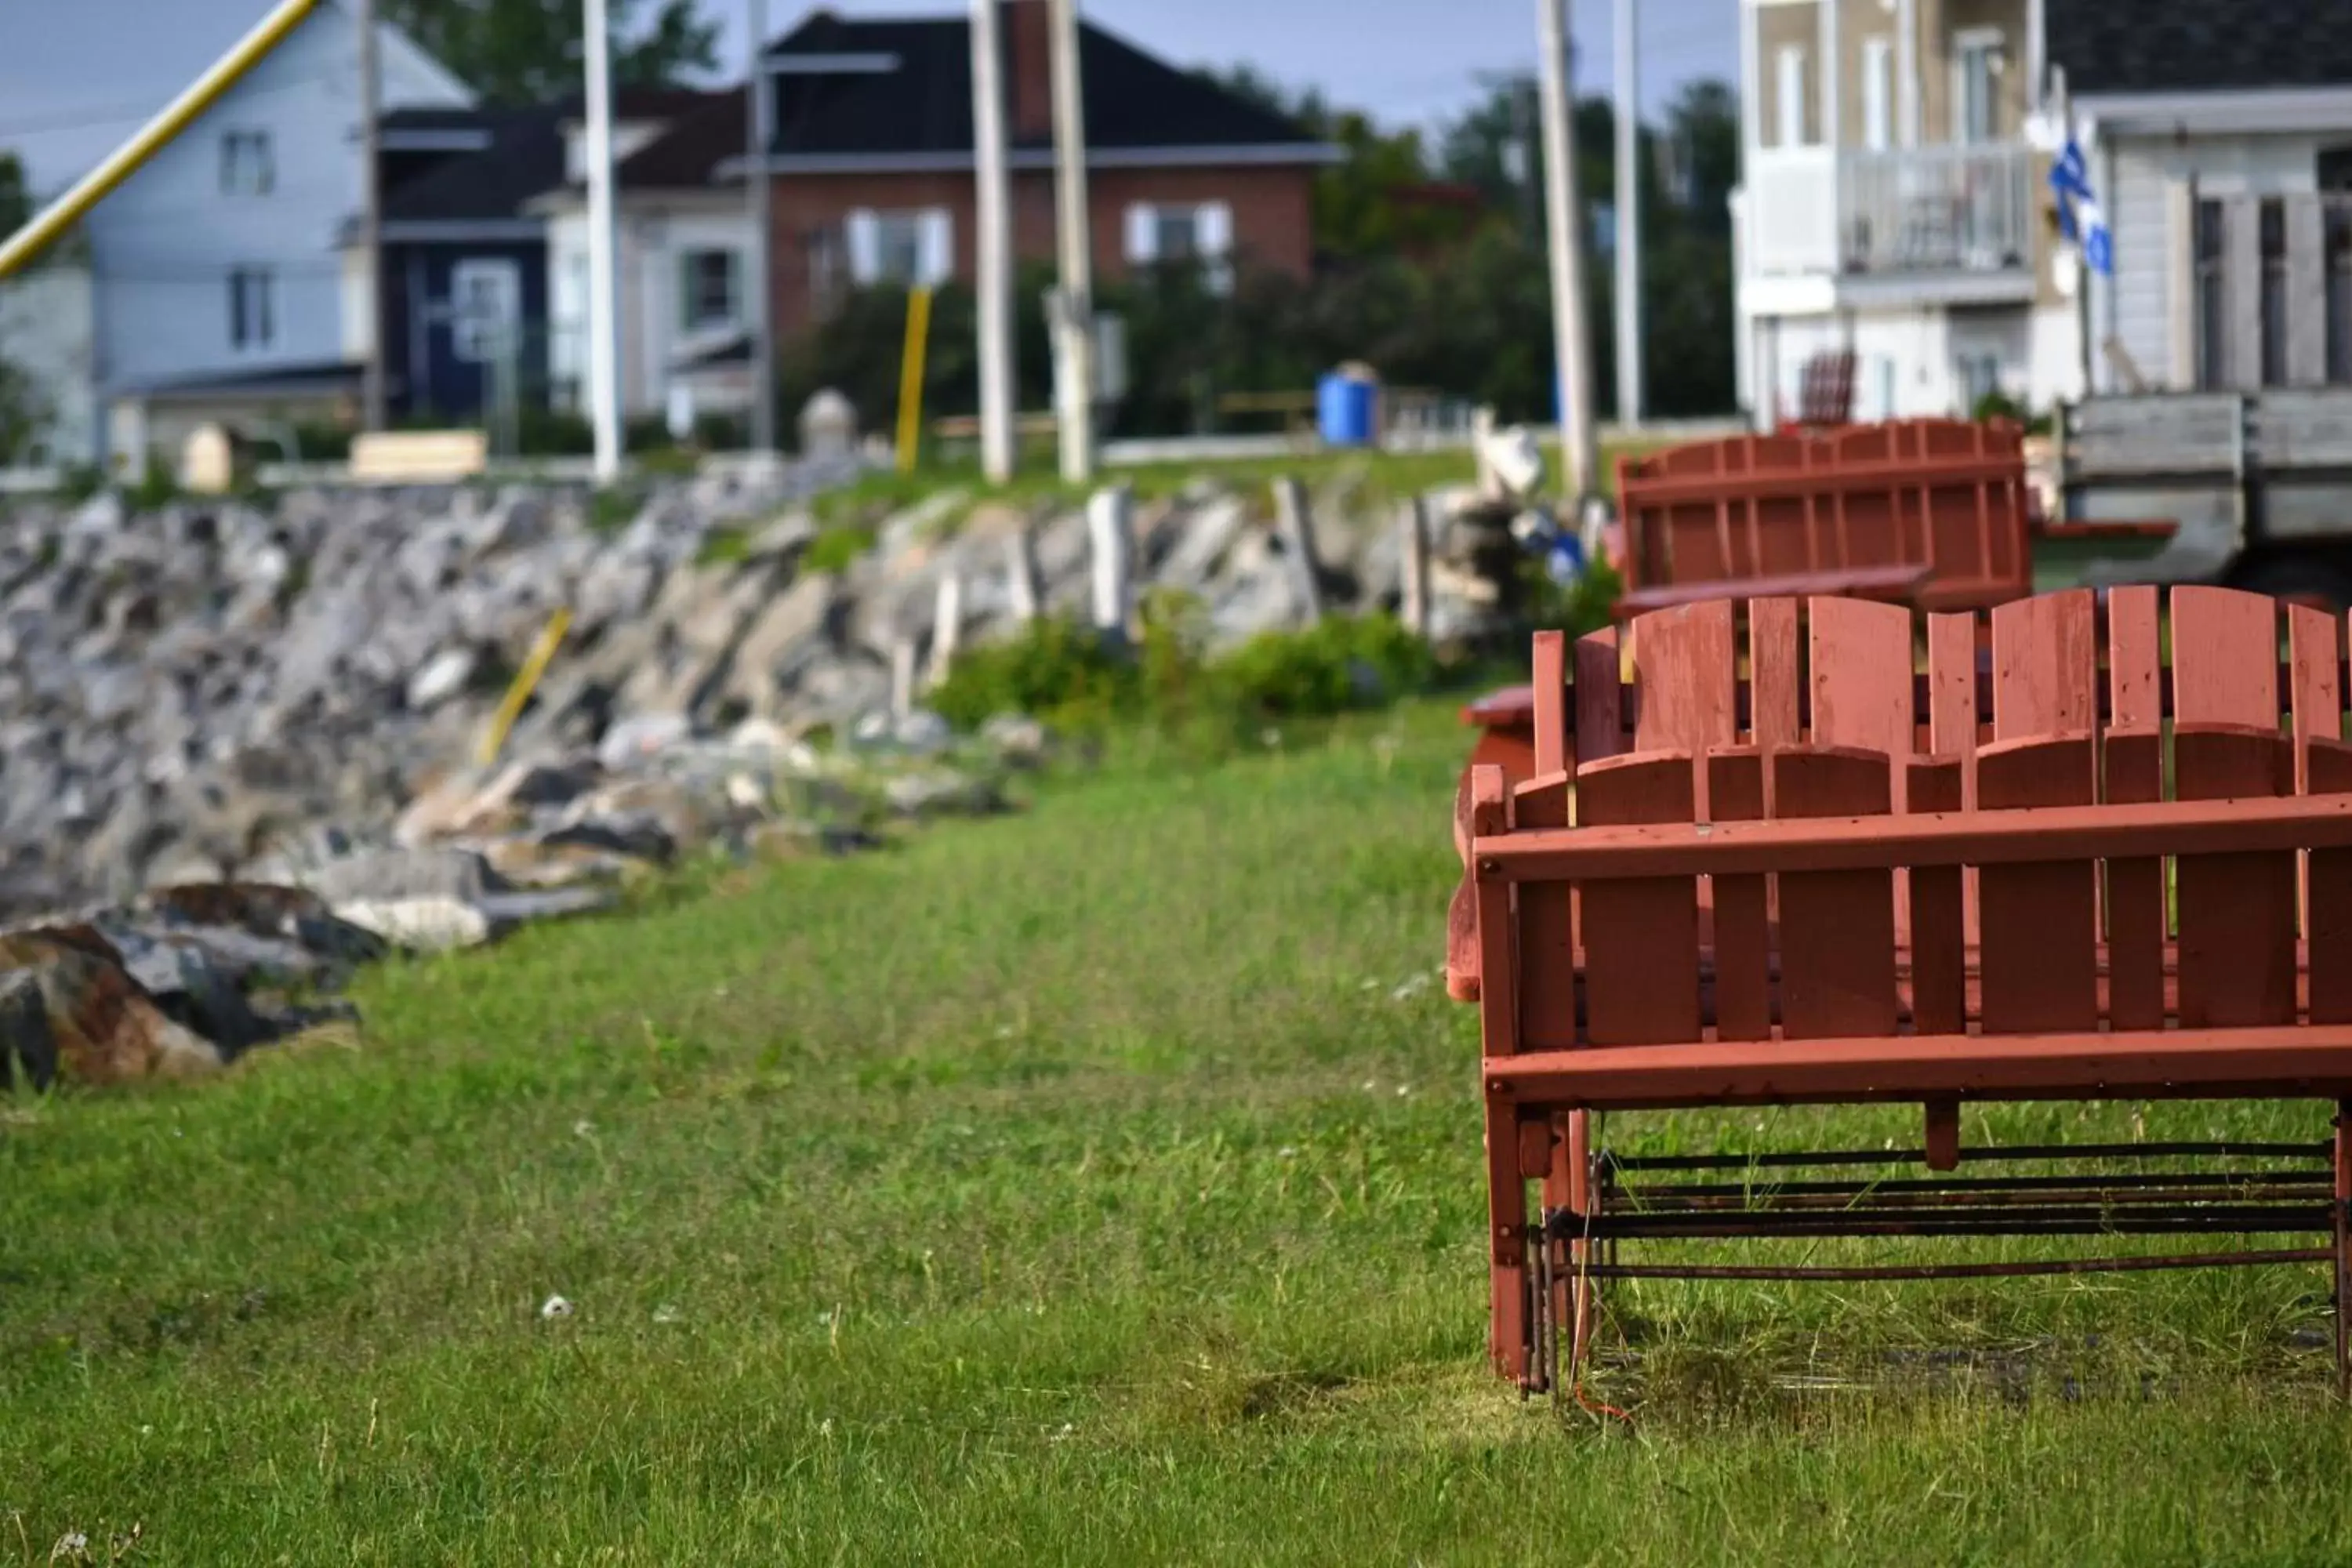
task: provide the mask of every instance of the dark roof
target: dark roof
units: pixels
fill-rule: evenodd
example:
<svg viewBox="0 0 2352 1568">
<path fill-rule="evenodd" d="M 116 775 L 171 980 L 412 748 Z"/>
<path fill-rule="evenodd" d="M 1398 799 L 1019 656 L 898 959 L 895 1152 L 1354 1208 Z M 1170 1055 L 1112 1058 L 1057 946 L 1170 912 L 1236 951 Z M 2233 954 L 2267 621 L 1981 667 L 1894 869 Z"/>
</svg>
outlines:
<svg viewBox="0 0 2352 1568">
<path fill-rule="evenodd" d="M 565 170 L 564 143 L 558 110 L 542 109 L 409 112 L 386 116 L 385 130 L 481 130 L 492 140 L 487 150 L 452 154 L 388 188 L 383 196 L 385 222 L 478 222 L 518 218 L 526 200 L 562 182 Z"/>
<path fill-rule="evenodd" d="M 746 104 L 740 91 L 713 96 L 620 164 L 616 172 L 622 189 L 670 189 L 704 187 L 713 184 L 719 163 L 744 154 L 747 142 Z"/>
<path fill-rule="evenodd" d="M 133 394 L 160 398 L 245 395 L 303 396 L 357 391 L 362 370 L 357 363 L 332 361 L 241 368 L 215 373 L 203 373 L 163 378 L 126 389 Z"/>
<path fill-rule="evenodd" d="M 2311 88 L 2352 85 L 2352 0 L 2044 0 L 2049 59 L 2066 68 L 2069 89 L 2079 94 L 2126 94 Z"/>
<path fill-rule="evenodd" d="M 889 55 L 899 62 L 894 70 L 779 77 L 775 152 L 787 157 L 935 153 L 969 155 L 973 143 L 969 23 L 961 16 L 851 19 L 820 9 L 768 50 L 771 58 L 802 55 Z M 1306 144 L 1315 140 L 1303 127 L 1219 88 L 1202 77 L 1167 64 L 1090 23 L 1080 23 L 1087 135 L 1092 148 L 1118 150 Z M 1008 16 L 1005 31 L 1008 58 L 1014 22 Z"/>
</svg>

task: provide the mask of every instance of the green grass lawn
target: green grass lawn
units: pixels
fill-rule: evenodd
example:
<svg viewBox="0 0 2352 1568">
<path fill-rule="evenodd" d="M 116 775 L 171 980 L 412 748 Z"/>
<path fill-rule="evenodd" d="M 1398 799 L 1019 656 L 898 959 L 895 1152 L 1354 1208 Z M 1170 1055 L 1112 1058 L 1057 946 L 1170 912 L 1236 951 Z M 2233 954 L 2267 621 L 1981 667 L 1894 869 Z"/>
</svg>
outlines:
<svg viewBox="0 0 2352 1568">
<path fill-rule="evenodd" d="M 158 1093 L 0 1102 L 0 1562 L 44 1563 L 61 1534 L 142 1531 L 130 1562 L 185 1563 L 2340 1563 L 2352 1556 L 2352 1422 L 2331 1405 L 2320 1271 L 1873 1286 L 1626 1286 L 1602 1391 L 1639 1410 L 1632 1431 L 1509 1394 L 1486 1373 L 1475 1019 L 1432 984 L 1453 872 L 1446 811 L 1465 736 L 1434 704 L 1207 773 L 1129 766 L 1055 785 L 1021 818 L 937 831 L 877 858 L 724 873 L 631 917 L 535 931 L 493 953 L 381 970 L 364 984 L 365 1034 L 255 1056 L 222 1082 Z M 1969 1113 L 1969 1135 L 2318 1134 L 2321 1108 L 2110 1107 Z M 1916 1136 L 1916 1111 L 1619 1118 L 1619 1143 L 1739 1148 Z"/>
</svg>

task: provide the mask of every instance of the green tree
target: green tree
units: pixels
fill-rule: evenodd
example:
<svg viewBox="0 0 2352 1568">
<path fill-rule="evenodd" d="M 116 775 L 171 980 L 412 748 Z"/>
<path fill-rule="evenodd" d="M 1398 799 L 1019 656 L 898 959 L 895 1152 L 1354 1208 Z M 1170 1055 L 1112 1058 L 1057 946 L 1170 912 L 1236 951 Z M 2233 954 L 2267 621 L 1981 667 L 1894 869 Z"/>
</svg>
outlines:
<svg viewBox="0 0 2352 1568">
<path fill-rule="evenodd" d="M 488 103 L 516 105 L 565 99 L 582 91 L 583 7 L 578 0 L 384 0 L 383 15 L 476 89 Z M 614 79 L 635 86 L 677 85 L 690 72 L 716 68 L 718 27 L 701 16 L 695 0 L 658 0 L 649 22 L 636 26 L 639 0 L 610 0 Z"/>
<path fill-rule="evenodd" d="M 0 151 L 0 237 L 13 234 L 32 217 L 33 206 L 22 162 L 16 153 Z"/>
</svg>

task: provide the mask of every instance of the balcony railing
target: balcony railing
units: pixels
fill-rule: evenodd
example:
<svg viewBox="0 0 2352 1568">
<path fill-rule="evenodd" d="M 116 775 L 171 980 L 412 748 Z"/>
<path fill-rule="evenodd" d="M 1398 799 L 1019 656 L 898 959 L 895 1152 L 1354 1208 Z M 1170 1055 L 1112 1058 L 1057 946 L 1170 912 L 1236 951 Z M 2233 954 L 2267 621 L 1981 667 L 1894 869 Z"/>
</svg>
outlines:
<svg viewBox="0 0 2352 1568">
<path fill-rule="evenodd" d="M 1992 271 L 2027 268 L 2032 259 L 2030 149 L 2013 144 L 1945 146 L 1844 155 L 1840 169 L 1841 260 L 1850 272 Z"/>
<path fill-rule="evenodd" d="M 2034 214 L 2031 150 L 2021 143 L 1922 147 L 1878 152 L 1838 152 L 1818 147 L 1775 150 L 1757 157 L 1748 181 L 1753 271 L 1763 274 L 1904 275 L 2026 271 L 2032 266 Z"/>
</svg>

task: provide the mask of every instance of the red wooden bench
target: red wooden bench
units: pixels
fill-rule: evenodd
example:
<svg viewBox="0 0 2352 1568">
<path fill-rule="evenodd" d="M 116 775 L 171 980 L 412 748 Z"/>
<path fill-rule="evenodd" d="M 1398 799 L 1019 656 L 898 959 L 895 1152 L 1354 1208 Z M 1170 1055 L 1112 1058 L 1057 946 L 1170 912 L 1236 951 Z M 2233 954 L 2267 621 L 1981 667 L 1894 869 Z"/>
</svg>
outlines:
<svg viewBox="0 0 2352 1568">
<path fill-rule="evenodd" d="M 1598 1282 L 1619 1277 L 1900 1278 L 2326 1261 L 2335 1269 L 2338 1381 L 2346 1375 L 2347 1214 L 2352 1194 L 2344 1102 L 2352 1099 L 2352 778 L 2341 626 L 2325 613 L 2221 588 L 2179 587 L 2165 605 L 2156 588 L 2115 589 L 2103 621 L 2087 590 L 2018 601 L 1990 612 L 1989 667 L 1980 667 L 1975 612 L 1927 616 L 1924 680 L 1916 674 L 1914 617 L 1899 607 L 1843 599 L 1719 601 L 1643 616 L 1632 625 L 1632 679 L 1622 682 L 1614 637 L 1537 638 L 1533 775 L 1513 787 L 1491 763 L 1475 768 L 1457 831 L 1466 865 L 1449 933 L 1450 988 L 1481 1006 L 1491 1224 L 1492 1355 L 1527 1388 L 1550 1386 L 1563 1326 L 1575 1356 L 1591 1342 Z M 1958 1111 L 1964 1100 L 2268 1098 L 2338 1101 L 2334 1138 L 2296 1144 L 1962 1149 Z M 1620 1263 L 1627 1240 L 1883 1235 L 2305 1236 L 2307 1247 L 1842 1268 Z M 1921 1104 L 1925 1134 L 1916 1150 L 1647 1161 L 1615 1158 L 1594 1139 L 1595 1113 L 1672 1108 L 1890 1101 Z M 1927 1179 L 1765 1183 L 1661 1179 L 1761 1163 L 1795 1168 L 1924 1163 Z M 2201 1170 L 1985 1178 L 1948 1175 L 1965 1163 L 2204 1157 Z M 1583 743 L 1570 774 L 1570 723 Z"/>
</svg>

